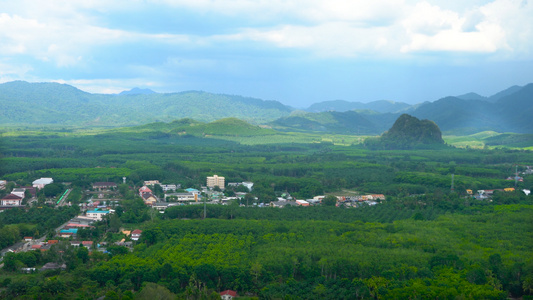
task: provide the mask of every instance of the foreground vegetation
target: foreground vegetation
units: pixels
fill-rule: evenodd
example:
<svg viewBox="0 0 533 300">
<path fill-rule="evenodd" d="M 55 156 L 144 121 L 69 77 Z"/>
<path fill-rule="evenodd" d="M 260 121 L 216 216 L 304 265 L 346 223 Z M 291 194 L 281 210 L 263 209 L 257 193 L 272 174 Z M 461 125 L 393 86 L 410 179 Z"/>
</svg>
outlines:
<svg viewBox="0 0 533 300">
<path fill-rule="evenodd" d="M 156 123 L 140 127 L 87 132 L 4 134 L 0 146 L 3 154 L 0 177 L 23 186 L 40 177 L 53 177 L 54 181 L 67 183 L 77 196 L 71 198 L 74 205 L 84 200 L 80 192 L 96 181 L 122 182 L 122 177 L 127 177 L 126 184 L 118 187 L 121 201 L 115 215 L 89 230 L 80 230 L 80 238 L 112 243 L 122 238 L 118 228 L 141 228 L 144 234 L 132 251 L 122 246 L 108 246 L 108 253 L 71 247 L 66 239 L 45 252 L 28 252 L 6 255 L 0 277 L 0 297 L 8 299 L 23 298 L 60 299 L 65 298 L 92 299 L 103 296 L 109 299 L 125 299 L 162 296 L 196 299 L 215 299 L 220 291 L 234 288 L 240 295 L 270 299 L 504 299 L 508 297 L 530 297 L 533 293 L 533 199 L 520 191 L 495 193 L 491 202 L 475 200 L 465 190 L 514 188 L 516 182 L 507 178 L 533 164 L 533 153 L 527 150 L 454 148 L 450 146 L 429 150 L 370 150 L 354 136 L 325 136 L 285 133 L 244 125 L 234 120 L 227 120 L 210 127 L 187 120 L 168 124 Z M 155 214 L 128 188 L 138 188 L 145 179 L 199 188 L 213 174 L 225 176 L 227 182 L 253 181 L 255 202 L 268 203 L 287 193 L 300 200 L 322 194 L 353 195 L 364 193 L 383 193 L 387 199 L 378 205 L 354 208 L 330 207 L 258 208 L 250 202 L 250 207 L 208 205 L 203 220 L 203 206 L 184 206 L 168 208 L 164 214 Z M 0 244 L 5 245 L 26 235 L 42 235 L 78 212 L 77 207 L 57 209 L 45 206 L 27 211 L 11 210 L 0 214 Z M 40 267 L 48 262 L 65 263 L 67 269 L 25 274 L 19 273 L 22 267 Z M 533 188 L 532 175 L 517 183 L 517 190 Z M 451 191 L 453 173 L 455 190 Z"/>
</svg>

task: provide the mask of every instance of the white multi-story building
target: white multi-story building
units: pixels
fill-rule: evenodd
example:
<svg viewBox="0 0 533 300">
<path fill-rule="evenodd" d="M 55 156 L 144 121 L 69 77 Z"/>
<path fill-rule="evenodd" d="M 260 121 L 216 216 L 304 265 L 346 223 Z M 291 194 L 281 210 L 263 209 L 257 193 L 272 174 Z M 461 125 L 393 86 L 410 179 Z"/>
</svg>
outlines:
<svg viewBox="0 0 533 300">
<path fill-rule="evenodd" d="M 104 216 L 110 213 L 110 211 L 104 210 L 91 210 L 93 211 L 88 211 L 86 212 L 86 216 L 93 219 L 93 220 L 100 221 L 102 220 Z"/>
<path fill-rule="evenodd" d="M 225 187 L 225 178 L 217 175 L 212 175 L 214 176 L 208 176 L 207 179 L 207 187 L 212 188 L 216 186 L 217 186 L 222 189 Z"/>
</svg>

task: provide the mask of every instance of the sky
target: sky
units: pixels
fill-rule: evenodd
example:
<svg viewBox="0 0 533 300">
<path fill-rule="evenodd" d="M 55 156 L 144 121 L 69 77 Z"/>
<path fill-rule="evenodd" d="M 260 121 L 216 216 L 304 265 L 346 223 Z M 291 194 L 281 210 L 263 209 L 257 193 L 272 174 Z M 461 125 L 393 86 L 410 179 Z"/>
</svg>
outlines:
<svg viewBox="0 0 533 300">
<path fill-rule="evenodd" d="M 277 101 L 302 109 L 313 103 L 337 99 L 362 102 L 389 100 L 413 104 L 471 92 L 488 96 L 514 85 L 524 85 L 533 81 L 533 0 L 448 0 L 444 1 L 374 0 L 148 0 L 0 0 L 0 82 L 18 81 L 67 83 L 90 93 L 116 93 L 136 87 L 152 89 L 157 92 L 176 92 L 193 90 L 245 96 Z"/>
</svg>

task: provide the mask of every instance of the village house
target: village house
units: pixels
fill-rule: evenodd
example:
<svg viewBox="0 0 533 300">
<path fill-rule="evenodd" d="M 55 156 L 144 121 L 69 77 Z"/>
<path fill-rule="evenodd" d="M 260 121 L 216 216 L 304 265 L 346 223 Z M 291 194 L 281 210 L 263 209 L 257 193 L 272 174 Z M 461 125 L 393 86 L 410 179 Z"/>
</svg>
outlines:
<svg viewBox="0 0 533 300">
<path fill-rule="evenodd" d="M 222 300 L 231 300 L 237 297 L 238 297 L 238 295 L 236 291 L 230 290 L 224 290 L 226 291 L 222 291 L 220 294 Z"/>
<path fill-rule="evenodd" d="M 308 202 L 304 200 L 296 200 L 296 204 L 300 206 L 308 206 L 310 205 L 309 202 Z"/>
<path fill-rule="evenodd" d="M 102 191 L 115 189 L 117 188 L 117 184 L 113 182 L 96 182 L 92 184 L 92 186 L 93 190 Z"/>
<path fill-rule="evenodd" d="M 1 206 L 21 206 L 22 204 L 23 197 L 13 194 L 9 194 L 7 195 L 1 199 Z"/>
<path fill-rule="evenodd" d="M 131 239 L 135 241 L 138 241 L 141 236 L 142 232 L 141 230 L 138 229 L 134 230 L 131 234 Z"/>
<path fill-rule="evenodd" d="M 165 194 L 165 200 L 168 201 L 167 198 L 176 199 L 173 201 L 182 202 L 194 202 L 198 201 L 198 193 L 171 193 L 169 194 Z"/>
<path fill-rule="evenodd" d="M 22 198 L 25 198 L 25 193 L 26 189 L 24 188 L 15 188 L 11 191 L 11 195 L 12 194 L 16 195 Z"/>
<path fill-rule="evenodd" d="M 85 247 L 89 250 L 91 250 L 91 249 L 93 245 L 93 241 L 82 241 L 81 245 Z"/>
<path fill-rule="evenodd" d="M 152 186 L 157 185 L 155 184 L 160 185 L 160 182 L 157 180 L 150 180 L 148 181 L 144 181 L 144 185 L 147 186 L 151 185 Z"/>
<path fill-rule="evenodd" d="M 97 221 L 101 221 L 105 215 L 109 214 L 111 212 L 107 210 L 92 210 L 86 212 L 86 216 L 93 219 Z"/>
<path fill-rule="evenodd" d="M 43 186 L 53 183 L 53 179 L 51 178 L 41 178 L 32 182 L 32 186 L 36 188 L 41 189 L 45 187 Z"/>
<path fill-rule="evenodd" d="M 182 187 L 181 186 L 180 184 L 162 184 L 160 185 L 164 192 L 170 191 L 174 191 Z"/>
</svg>

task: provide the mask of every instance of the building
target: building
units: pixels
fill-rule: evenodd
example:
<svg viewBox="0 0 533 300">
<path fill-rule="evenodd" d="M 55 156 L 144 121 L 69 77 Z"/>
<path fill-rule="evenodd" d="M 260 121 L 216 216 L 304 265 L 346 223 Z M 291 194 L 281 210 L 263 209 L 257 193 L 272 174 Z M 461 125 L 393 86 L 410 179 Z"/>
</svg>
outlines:
<svg viewBox="0 0 533 300">
<path fill-rule="evenodd" d="M 225 178 L 217 175 L 212 175 L 214 176 L 208 176 L 207 179 L 207 187 L 212 188 L 213 188 L 216 186 L 217 186 L 222 189 L 225 187 Z"/>
<path fill-rule="evenodd" d="M 228 183 L 228 187 L 232 187 L 245 186 L 249 191 L 253 191 L 252 190 L 254 183 L 252 182 L 231 182 L 233 183 Z"/>
<path fill-rule="evenodd" d="M 36 188 L 41 189 L 45 187 L 43 186 L 53 183 L 53 179 L 51 178 L 41 178 L 32 182 L 32 186 Z"/>
<path fill-rule="evenodd" d="M 177 184 L 163 184 L 161 185 L 160 185 L 164 192 L 171 191 L 175 191 L 177 189 L 181 188 L 181 185 L 179 184 L 175 185 Z"/>
<path fill-rule="evenodd" d="M 144 187 L 139 188 L 139 194 L 142 198 L 142 194 L 145 193 L 152 193 L 152 190 L 146 186 L 142 186 Z"/>
<path fill-rule="evenodd" d="M 170 197 L 170 198 L 174 200 L 171 201 L 186 202 L 194 202 L 198 201 L 198 193 L 172 193 L 170 194 L 165 194 L 165 200 Z"/>
<path fill-rule="evenodd" d="M 105 215 L 109 214 L 110 212 L 106 210 L 93 210 L 91 211 L 87 211 L 86 216 L 92 218 L 92 219 L 97 221 L 101 221 Z"/>
<path fill-rule="evenodd" d="M 1 190 L 5 189 L 7 182 L 6 180 L 0 180 L 0 189 L 3 189 Z"/>
<path fill-rule="evenodd" d="M 296 204 L 300 206 L 309 206 L 309 202 L 308 202 L 304 200 L 296 200 Z"/>
<path fill-rule="evenodd" d="M 8 195 L 7 195 L 1 199 L 1 205 L 4 206 L 21 206 L 23 197 L 18 196 L 14 194 L 10 194 Z"/>
<path fill-rule="evenodd" d="M 157 180 L 150 180 L 148 181 L 144 181 L 144 185 L 146 186 L 151 185 L 153 186 L 157 184 L 158 185 L 160 185 L 160 182 Z"/>
<path fill-rule="evenodd" d="M 231 300 L 237 297 L 238 297 L 237 292 L 232 290 L 226 290 L 220 293 L 220 295 L 222 300 Z"/>
<path fill-rule="evenodd" d="M 142 231 L 138 229 L 134 230 L 131 234 L 131 239 L 135 241 L 139 240 L 140 236 L 141 238 Z"/>
<path fill-rule="evenodd" d="M 11 195 L 12 194 L 16 195 L 22 198 L 26 197 L 25 196 L 25 193 L 26 189 L 24 188 L 15 188 L 11 191 Z"/>
<path fill-rule="evenodd" d="M 141 197 L 146 205 L 150 205 L 151 206 L 159 200 L 151 193 L 147 192 L 141 194 Z"/>
<path fill-rule="evenodd" d="M 92 184 L 92 186 L 93 190 L 97 190 L 100 191 L 105 190 L 109 190 L 117 188 L 117 184 L 113 182 L 96 182 Z"/>
</svg>

